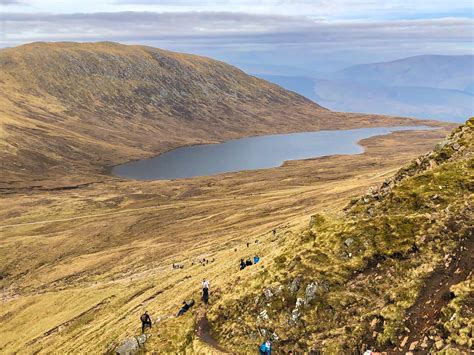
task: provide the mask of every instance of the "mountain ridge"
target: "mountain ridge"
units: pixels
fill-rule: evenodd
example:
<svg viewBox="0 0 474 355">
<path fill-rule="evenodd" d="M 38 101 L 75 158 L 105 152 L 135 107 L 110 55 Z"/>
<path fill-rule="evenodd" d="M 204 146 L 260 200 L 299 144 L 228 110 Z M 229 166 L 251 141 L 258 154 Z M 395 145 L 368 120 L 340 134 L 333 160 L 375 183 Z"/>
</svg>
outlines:
<svg viewBox="0 0 474 355">
<path fill-rule="evenodd" d="M 108 42 L 92 43 L 36 43 L 0 50 L 0 88 L 5 94 L 0 99 L 0 133 L 3 137 L 0 161 L 6 173 L 2 182 L 6 188 L 19 183 L 30 186 L 50 180 L 73 182 L 67 172 L 73 170 L 79 177 L 76 182 L 84 183 L 107 173 L 108 167 L 128 161 L 152 156 L 182 145 L 209 143 L 246 136 L 307 130 L 354 128 L 368 126 L 415 124 L 415 120 L 403 118 L 334 113 L 297 94 L 265 81 L 248 75 L 234 67 L 208 58 L 160 50 L 152 47 L 130 46 Z"/>
</svg>

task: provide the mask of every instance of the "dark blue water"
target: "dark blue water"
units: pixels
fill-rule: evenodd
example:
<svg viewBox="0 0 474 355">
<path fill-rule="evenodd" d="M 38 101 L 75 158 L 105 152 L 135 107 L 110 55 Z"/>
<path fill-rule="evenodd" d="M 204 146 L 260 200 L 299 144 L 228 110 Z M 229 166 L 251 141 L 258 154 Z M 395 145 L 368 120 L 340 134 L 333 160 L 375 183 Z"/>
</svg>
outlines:
<svg viewBox="0 0 474 355">
<path fill-rule="evenodd" d="M 112 173 L 117 176 L 143 180 L 156 180 L 186 178 L 219 174 L 229 172 L 277 167 L 287 160 L 297 160 L 339 154 L 354 154 L 363 153 L 363 148 L 356 143 L 362 139 L 377 135 L 385 135 L 391 132 L 407 130 L 426 130 L 432 128 L 425 126 L 410 127 L 403 126 L 401 127 L 386 127 L 297 133 L 262 136 L 238 139 L 219 144 L 198 145 L 178 148 L 165 153 L 156 157 L 128 163 L 114 167 Z"/>
</svg>

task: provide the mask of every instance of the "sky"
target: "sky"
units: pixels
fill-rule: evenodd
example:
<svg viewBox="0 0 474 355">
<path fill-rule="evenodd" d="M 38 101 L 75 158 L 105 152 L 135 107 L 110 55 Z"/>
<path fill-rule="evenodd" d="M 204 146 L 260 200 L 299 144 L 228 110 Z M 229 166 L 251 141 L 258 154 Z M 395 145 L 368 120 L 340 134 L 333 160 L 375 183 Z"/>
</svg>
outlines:
<svg viewBox="0 0 474 355">
<path fill-rule="evenodd" d="M 449 55 L 474 54 L 474 6 L 471 0 L 247 0 L 30 0 L 0 0 L 0 47 L 10 47 L 36 41 L 114 41 L 127 44 L 143 44 L 166 49 L 204 55 L 225 61 L 255 72 L 264 70 L 289 75 L 295 75 L 338 70 L 354 64 L 392 60 L 421 54 L 444 54 Z"/>
</svg>

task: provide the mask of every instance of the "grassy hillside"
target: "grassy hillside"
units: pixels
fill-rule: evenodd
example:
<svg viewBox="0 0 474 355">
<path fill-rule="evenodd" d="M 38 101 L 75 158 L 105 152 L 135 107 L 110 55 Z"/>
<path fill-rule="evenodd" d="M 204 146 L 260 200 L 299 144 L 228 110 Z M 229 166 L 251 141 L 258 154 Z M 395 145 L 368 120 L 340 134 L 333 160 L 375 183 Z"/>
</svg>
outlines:
<svg viewBox="0 0 474 355">
<path fill-rule="evenodd" d="M 231 350 L 238 352 L 254 351 L 260 342 L 267 338 L 273 339 L 277 351 L 309 351 L 313 349 L 333 353 L 346 353 L 355 349 L 367 348 L 399 351 L 453 348 L 466 351 L 473 347 L 472 326 L 472 278 L 474 235 L 473 193 L 474 189 L 474 119 L 470 119 L 465 125 L 457 129 L 432 152 L 417 159 L 387 180 L 377 189 L 372 189 L 359 199 L 354 199 L 345 210 L 345 216 L 318 214 L 311 219 L 310 228 L 290 238 L 286 237 L 279 243 L 285 243 L 284 251 L 268 266 L 263 267 L 235 287 L 226 288 L 218 304 L 212 307 L 210 319 L 217 338 Z"/>
<path fill-rule="evenodd" d="M 317 213 L 336 214 L 353 197 L 380 183 L 408 161 L 432 148 L 450 130 L 446 124 L 437 130 L 400 132 L 363 140 L 364 153 L 287 162 L 278 168 L 170 181 L 138 181 L 119 179 L 107 175 L 107 167 L 128 160 L 154 155 L 176 146 L 206 142 L 214 142 L 249 135 L 309 130 L 396 125 L 417 125 L 420 121 L 390 117 L 333 113 L 276 86 L 250 77 L 230 66 L 204 58 L 171 53 L 151 48 L 112 44 L 39 43 L 0 51 L 0 163 L 2 170 L 0 177 L 0 285 L 2 305 L 0 309 L 0 353 L 103 353 L 112 350 L 124 340 L 139 333 L 139 317 L 146 308 L 156 322 L 145 349 L 159 353 L 194 352 L 209 353 L 217 350 L 195 332 L 205 317 L 199 299 L 199 286 L 203 277 L 210 278 L 212 286 L 211 303 L 227 299 L 233 287 L 241 287 L 260 277 L 260 267 L 236 273 L 239 258 L 258 252 L 262 257 L 261 267 L 273 267 L 273 261 L 288 252 L 288 241 L 299 238 L 302 225 L 307 225 L 308 216 Z M 173 318 L 183 300 L 192 297 L 198 301 L 195 308 L 182 318 Z M 218 308 L 212 308 L 212 323 L 222 324 Z M 461 307 L 464 303 L 458 298 L 446 314 Z M 183 263 L 184 268 L 175 270 L 170 267 L 173 262 Z M 197 262 L 203 258 L 215 260 L 203 266 Z M 449 327 L 457 326 L 448 318 Z"/>
<path fill-rule="evenodd" d="M 178 146 L 207 142 L 214 142 L 244 136 L 306 130 L 331 129 L 397 124 L 413 124 L 414 120 L 365 115 L 349 115 L 332 113 L 299 95 L 285 90 L 278 86 L 250 76 L 230 65 L 203 57 L 170 52 L 150 47 L 121 45 L 108 43 L 35 43 L 14 48 L 0 50 L 0 161 L 2 168 L 1 187 L 7 189 L 13 186 L 42 186 L 53 180 L 64 185 L 76 181 L 92 181 L 94 174 L 106 173 L 108 167 L 130 160 L 152 156 Z"/>
</svg>

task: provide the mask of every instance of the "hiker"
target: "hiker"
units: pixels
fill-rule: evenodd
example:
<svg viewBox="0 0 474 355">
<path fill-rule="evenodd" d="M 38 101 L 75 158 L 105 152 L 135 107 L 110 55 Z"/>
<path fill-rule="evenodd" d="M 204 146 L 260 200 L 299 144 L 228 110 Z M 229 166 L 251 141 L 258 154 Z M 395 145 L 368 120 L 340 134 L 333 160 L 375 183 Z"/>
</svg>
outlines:
<svg viewBox="0 0 474 355">
<path fill-rule="evenodd" d="M 246 261 L 246 263 L 245 261 L 246 266 L 252 266 L 253 264 L 250 258 L 250 256 Z"/>
<path fill-rule="evenodd" d="M 177 317 L 181 316 L 182 315 L 194 305 L 194 300 L 192 299 L 193 300 L 185 301 L 184 300 L 183 305 L 179 311 L 177 315 Z"/>
<path fill-rule="evenodd" d="M 208 304 L 209 297 L 209 293 L 210 285 L 208 280 L 204 279 L 203 278 L 202 287 L 202 298 L 204 303 L 207 304 Z"/>
<path fill-rule="evenodd" d="M 269 340 L 265 341 L 267 342 L 262 343 L 262 344 L 259 349 L 259 353 L 262 355 L 271 355 L 271 341 Z"/>
<path fill-rule="evenodd" d="M 274 237 L 276 234 L 276 229 L 274 229 L 272 231 Z"/>
<path fill-rule="evenodd" d="M 247 244 L 247 249 L 249 247 L 250 243 L 248 241 Z"/>
<path fill-rule="evenodd" d="M 253 259 L 253 263 L 256 264 L 258 263 L 260 259 L 258 255 L 255 255 Z"/>
<path fill-rule="evenodd" d="M 243 258 L 240 260 L 240 270 L 241 270 L 245 269 L 246 265 Z"/>
<path fill-rule="evenodd" d="M 145 312 L 140 318 L 140 319 L 142 323 L 142 334 L 144 334 L 145 328 L 151 328 L 152 326 L 152 322 L 150 316 L 149 316 L 147 311 L 145 311 Z"/>
</svg>

